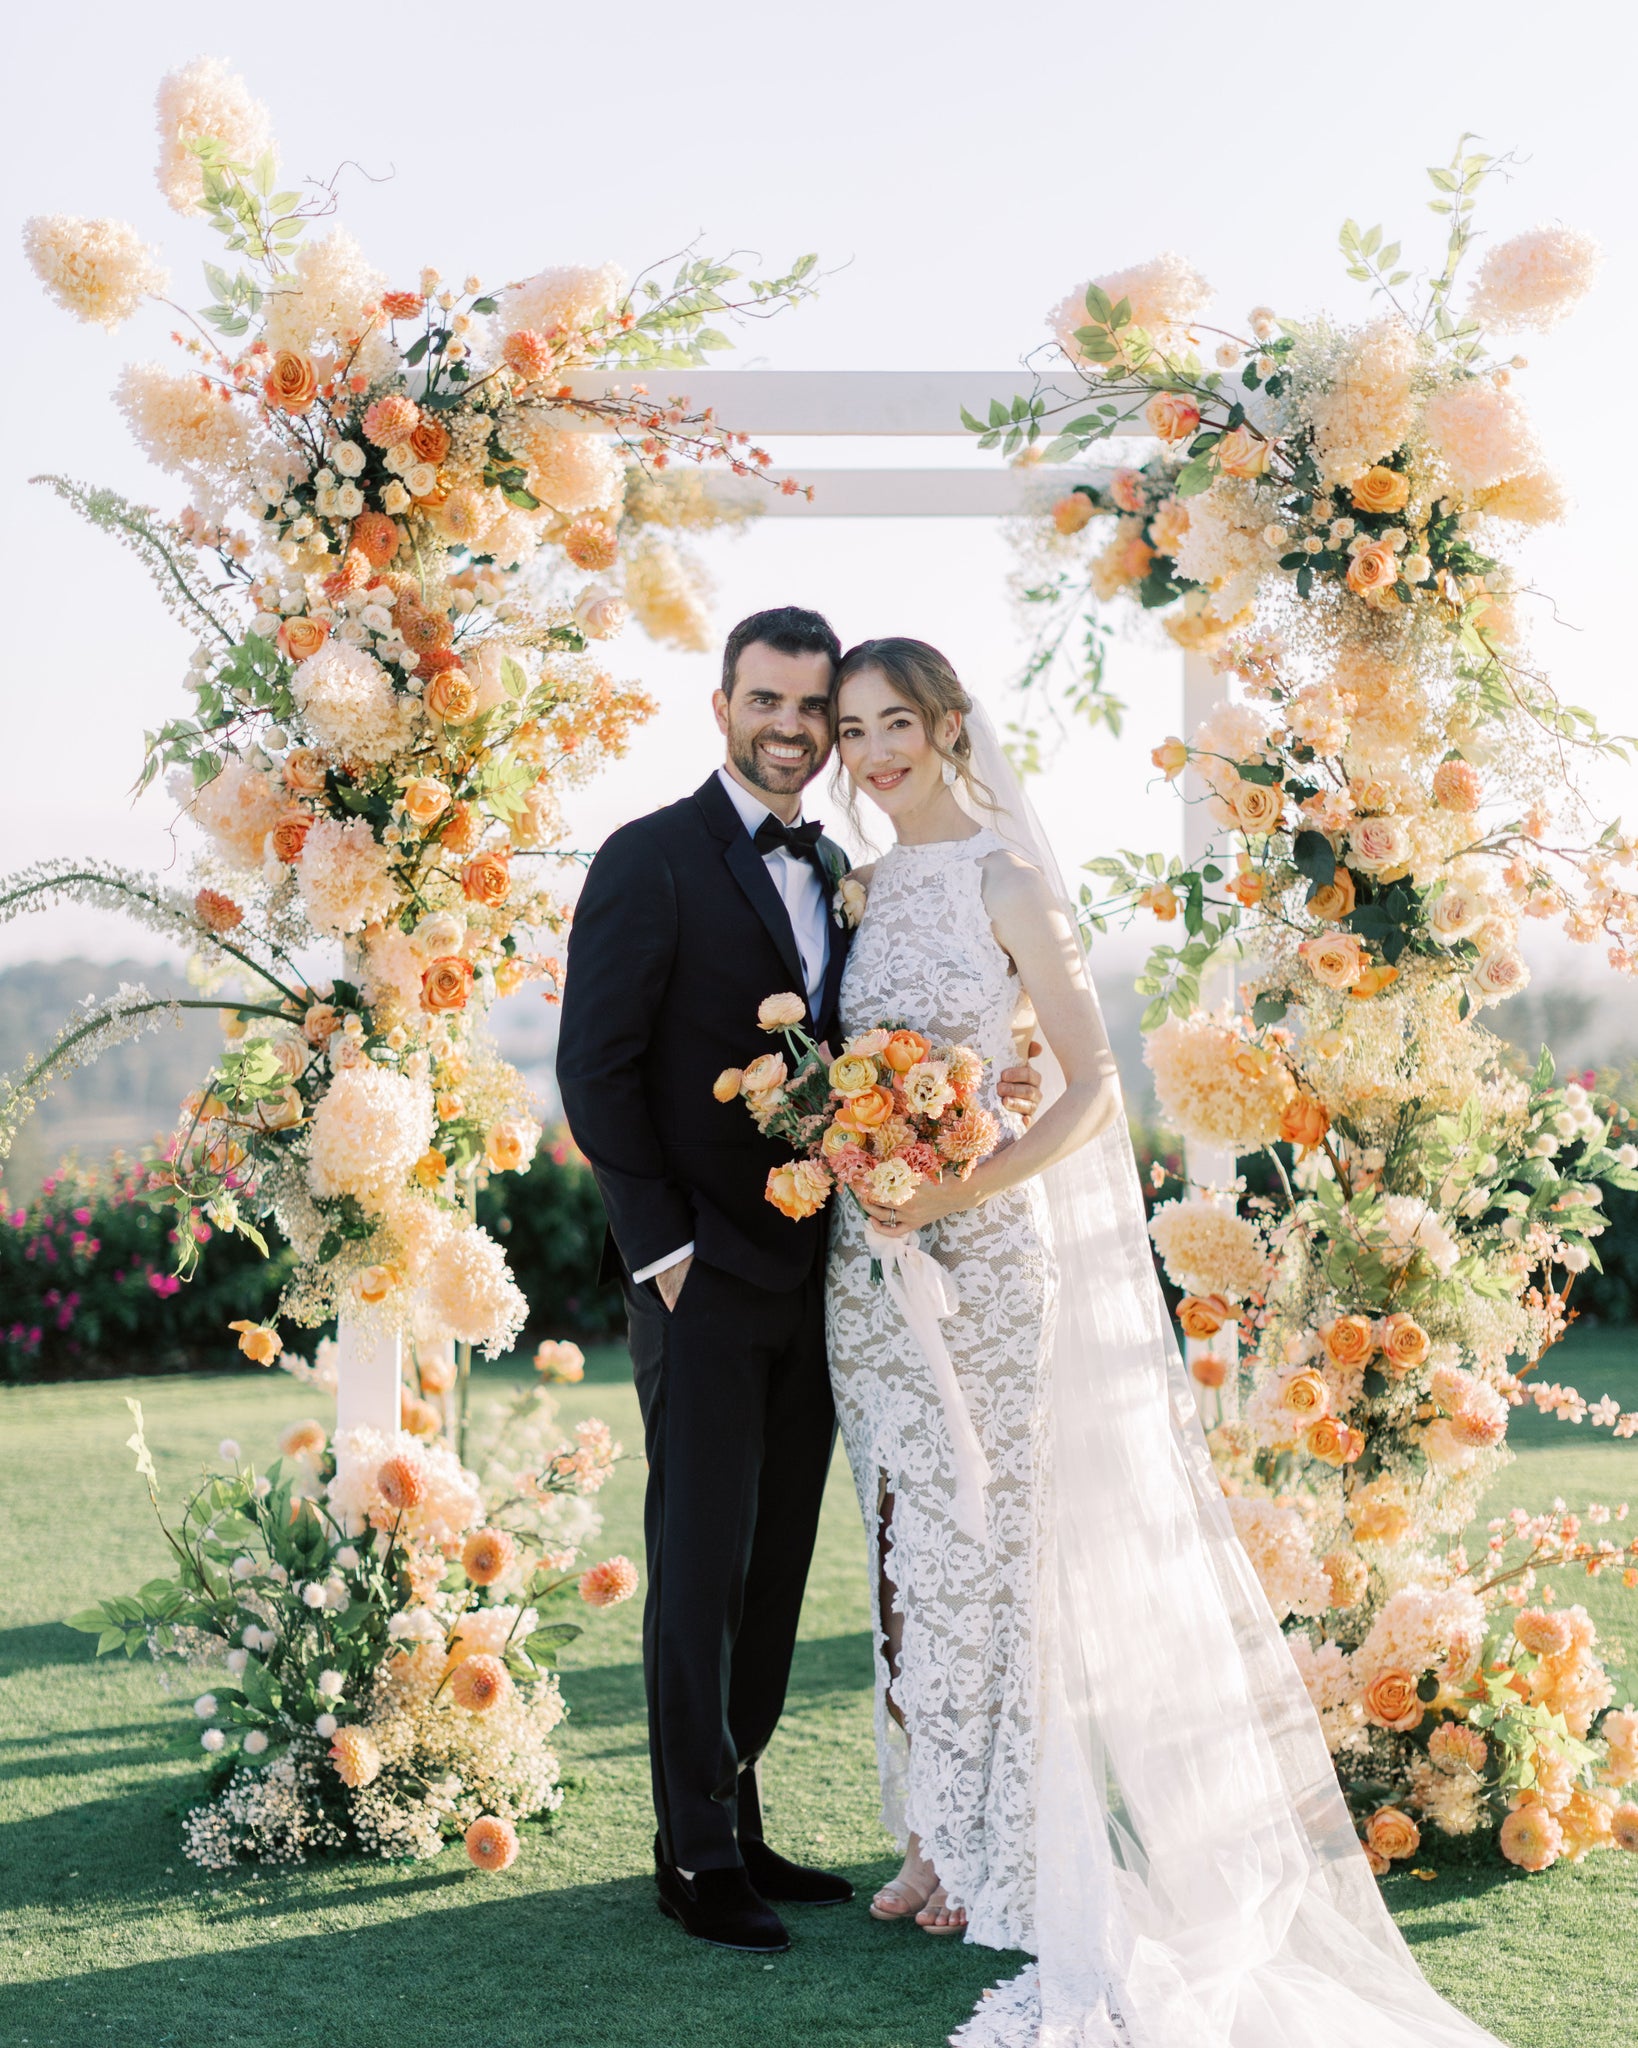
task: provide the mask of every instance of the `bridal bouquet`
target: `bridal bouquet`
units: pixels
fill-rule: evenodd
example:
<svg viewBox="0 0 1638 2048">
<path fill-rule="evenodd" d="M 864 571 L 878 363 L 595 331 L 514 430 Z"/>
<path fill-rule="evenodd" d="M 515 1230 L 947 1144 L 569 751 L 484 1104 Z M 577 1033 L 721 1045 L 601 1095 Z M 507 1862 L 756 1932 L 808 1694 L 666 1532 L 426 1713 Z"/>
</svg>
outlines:
<svg viewBox="0 0 1638 2048">
<path fill-rule="evenodd" d="M 576 1554 L 600 1526 L 591 1503 L 621 1452 L 601 1422 L 581 1422 L 571 1443 L 554 1427 L 552 1398 L 540 1386 L 497 1415 L 496 1456 L 484 1477 L 463 1465 L 449 1446 L 405 1431 L 358 1444 L 340 1461 L 320 1422 L 299 1421 L 282 1434 L 279 1455 L 264 1471 L 224 1442 L 223 1469 L 205 1474 L 172 1528 L 163 1519 L 139 1402 L 131 1444 L 176 1565 L 171 1573 L 70 1617 L 69 1626 L 98 1636 L 98 1653 L 147 1651 L 187 1673 L 199 1743 L 214 1777 L 211 1796 L 186 1816 L 184 1850 L 205 1869 L 225 1869 L 242 1860 L 298 1864 L 315 1851 L 352 1848 L 386 1858 L 429 1858 L 458 1836 L 479 1869 L 504 1869 L 519 1853 L 515 1822 L 556 1808 L 563 1799 L 550 1735 L 567 1712 L 553 1667 L 558 1649 L 582 1631 L 546 1611 L 577 1585 L 582 1606 L 610 1607 L 636 1590 L 636 1568 L 619 1556 L 575 1573 Z"/>
<path fill-rule="evenodd" d="M 790 1143 L 800 1156 L 770 1171 L 765 1199 L 796 1221 L 822 1210 L 834 1184 L 849 1188 L 861 1199 L 890 1209 L 902 1206 L 922 1183 L 953 1169 L 962 1178 L 995 1149 L 1001 1134 L 996 1118 L 976 1100 L 984 1062 L 967 1046 L 935 1046 L 925 1035 L 902 1026 L 882 1025 L 847 1039 L 840 1057 L 831 1060 L 800 1026 L 806 1006 L 796 994 L 779 993 L 763 1001 L 757 1019 L 764 1031 L 784 1035 L 791 1058 L 766 1052 L 745 1068 L 724 1070 L 713 1089 L 719 1102 L 743 1099 L 759 1130 Z"/>
</svg>

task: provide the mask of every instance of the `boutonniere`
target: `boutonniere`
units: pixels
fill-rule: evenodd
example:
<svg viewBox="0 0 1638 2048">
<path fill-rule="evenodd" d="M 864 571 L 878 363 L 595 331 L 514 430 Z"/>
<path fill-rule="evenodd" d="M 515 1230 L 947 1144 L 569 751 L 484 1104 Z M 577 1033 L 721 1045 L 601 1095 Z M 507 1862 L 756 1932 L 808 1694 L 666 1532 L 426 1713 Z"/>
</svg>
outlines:
<svg viewBox="0 0 1638 2048">
<path fill-rule="evenodd" d="M 862 918 L 867 902 L 867 891 L 862 883 L 850 873 L 839 875 L 833 899 L 833 913 L 839 927 L 848 930 L 856 928 Z"/>
</svg>

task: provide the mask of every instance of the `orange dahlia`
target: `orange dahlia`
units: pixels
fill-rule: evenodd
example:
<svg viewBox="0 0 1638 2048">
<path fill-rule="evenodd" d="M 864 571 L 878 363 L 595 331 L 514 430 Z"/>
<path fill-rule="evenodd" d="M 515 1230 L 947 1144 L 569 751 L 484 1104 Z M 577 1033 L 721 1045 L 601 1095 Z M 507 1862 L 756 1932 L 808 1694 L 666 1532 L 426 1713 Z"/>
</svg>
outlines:
<svg viewBox="0 0 1638 2048">
<path fill-rule="evenodd" d="M 622 1555 L 616 1555 L 589 1569 L 579 1580 L 579 1596 L 589 1607 L 604 1608 L 620 1603 L 636 1592 L 638 1584 L 638 1572 L 634 1564 Z"/>
<path fill-rule="evenodd" d="M 384 1760 L 373 1738 L 362 1728 L 344 1726 L 337 1730 L 330 1747 L 329 1754 L 338 1775 L 348 1787 L 358 1789 L 370 1784 L 382 1771 Z"/>
<path fill-rule="evenodd" d="M 480 1654 L 468 1657 L 457 1666 L 450 1680 L 450 1693 L 457 1705 L 473 1713 L 485 1713 L 508 1698 L 513 1691 L 513 1682 L 502 1661 L 494 1655 Z"/>
<path fill-rule="evenodd" d="M 469 1580 L 476 1585 L 487 1586 L 495 1582 L 511 1567 L 516 1557 L 516 1545 L 512 1536 L 503 1530 L 486 1528 L 475 1531 L 467 1537 L 462 1552 L 462 1566 Z"/>
<path fill-rule="evenodd" d="M 464 1839 L 469 1859 L 481 1870 L 496 1872 L 506 1869 L 515 1861 L 519 1852 L 519 1839 L 512 1823 L 498 1817 L 485 1815 L 481 1817 L 467 1829 Z"/>
<path fill-rule="evenodd" d="M 243 922 L 243 911 L 231 897 L 210 888 L 201 888 L 194 898 L 194 909 L 200 923 L 213 933 L 224 934 Z"/>
<path fill-rule="evenodd" d="M 571 524 L 564 536 L 562 544 L 568 559 L 577 567 L 589 573 L 597 573 L 611 568 L 618 557 L 618 545 L 612 530 L 600 520 L 585 518 Z"/>
<path fill-rule="evenodd" d="M 384 1462 L 377 1472 L 377 1487 L 386 1505 L 399 1512 L 411 1510 L 425 1499 L 427 1490 L 426 1479 L 418 1461 L 409 1455 L 395 1455 Z"/>
</svg>

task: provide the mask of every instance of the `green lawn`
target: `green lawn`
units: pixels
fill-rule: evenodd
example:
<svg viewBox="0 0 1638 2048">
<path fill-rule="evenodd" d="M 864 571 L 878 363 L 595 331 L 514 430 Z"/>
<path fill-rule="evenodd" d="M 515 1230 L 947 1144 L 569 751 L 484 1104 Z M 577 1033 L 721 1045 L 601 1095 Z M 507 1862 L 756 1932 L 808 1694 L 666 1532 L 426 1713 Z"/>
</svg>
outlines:
<svg viewBox="0 0 1638 2048">
<path fill-rule="evenodd" d="M 128 1389 L 143 1399 L 164 1488 L 173 1493 L 226 1434 L 264 1456 L 278 1427 L 315 1409 L 305 1390 L 275 1375 L 179 1378 L 0 1391 L 0 2040 L 40 2048 L 111 2042 L 213 2048 L 222 2043 L 428 2048 L 471 2038 L 486 2047 L 757 2048 L 934 2048 L 1012 1959 L 869 1922 L 862 1908 L 791 1911 L 794 1949 L 770 1965 L 689 1944 L 653 1907 L 636 1601 L 603 1618 L 566 1656 L 568 1801 L 550 1829 L 527 1829 L 520 1863 L 498 1879 L 478 1875 L 454 1851 L 430 1866 L 342 1864 L 210 1878 L 183 1862 L 177 1826 L 199 1783 L 187 1719 L 148 1662 L 91 1661 L 90 1645 L 56 1617 L 162 1569 L 163 1553 L 125 1445 Z M 1629 2013 L 1638 1859 L 1610 1855 L 1527 1882 L 1488 1868 L 1390 1881 L 1390 1898 L 1430 1977 L 1517 2048 L 1621 2048 L 1635 2038 Z M 861 1542 L 850 1488 L 835 1471 L 785 1719 L 768 1765 L 770 1834 L 784 1849 L 846 1869 L 862 1891 L 894 1867 L 876 1820 Z M 1525 1503 L 1638 1493 L 1638 1444 L 1524 1418 L 1505 1496 Z M 1638 1344 L 1630 1333 L 1594 1333 L 1565 1347 L 1556 1376 L 1638 1407 Z M 563 1402 L 566 1420 L 600 1412 L 634 1445 L 637 1411 L 617 1353 L 608 1351 Z M 633 1460 L 608 1490 L 605 1547 L 640 1557 L 641 1464 Z M 1587 1602 L 1638 1651 L 1638 1597 L 1598 1584 Z"/>
</svg>

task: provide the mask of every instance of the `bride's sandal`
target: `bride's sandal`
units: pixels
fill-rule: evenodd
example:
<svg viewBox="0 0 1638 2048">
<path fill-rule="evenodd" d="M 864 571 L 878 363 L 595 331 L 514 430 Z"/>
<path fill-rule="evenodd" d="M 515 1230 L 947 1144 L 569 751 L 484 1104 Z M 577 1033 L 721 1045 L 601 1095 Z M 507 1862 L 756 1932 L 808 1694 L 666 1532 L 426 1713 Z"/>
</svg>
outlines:
<svg viewBox="0 0 1638 2048">
<path fill-rule="evenodd" d="M 916 1923 L 924 1932 L 939 1936 L 964 1934 L 967 1924 L 967 1915 L 964 1908 L 949 1906 L 944 1885 L 938 1885 L 916 1916 Z"/>
<path fill-rule="evenodd" d="M 921 1889 L 902 1875 L 889 1881 L 878 1890 L 867 1909 L 871 1917 L 882 1922 L 911 1920 L 926 1906 L 932 1895 L 931 1891 Z"/>
</svg>

